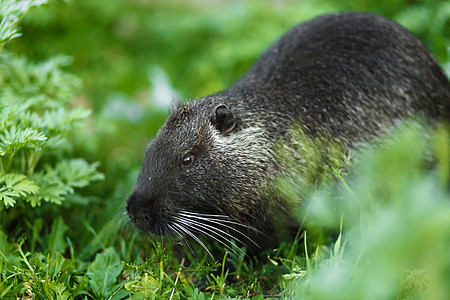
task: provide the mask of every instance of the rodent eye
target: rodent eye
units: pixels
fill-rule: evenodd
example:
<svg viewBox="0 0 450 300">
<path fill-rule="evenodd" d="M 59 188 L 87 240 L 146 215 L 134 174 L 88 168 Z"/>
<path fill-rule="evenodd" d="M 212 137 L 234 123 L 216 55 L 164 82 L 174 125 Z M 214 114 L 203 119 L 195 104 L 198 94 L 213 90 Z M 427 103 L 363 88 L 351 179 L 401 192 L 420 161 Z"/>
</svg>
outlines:
<svg viewBox="0 0 450 300">
<path fill-rule="evenodd" d="M 187 153 L 183 158 L 182 160 L 182 164 L 183 166 L 187 166 L 191 165 L 194 161 L 195 156 L 191 153 Z"/>
</svg>

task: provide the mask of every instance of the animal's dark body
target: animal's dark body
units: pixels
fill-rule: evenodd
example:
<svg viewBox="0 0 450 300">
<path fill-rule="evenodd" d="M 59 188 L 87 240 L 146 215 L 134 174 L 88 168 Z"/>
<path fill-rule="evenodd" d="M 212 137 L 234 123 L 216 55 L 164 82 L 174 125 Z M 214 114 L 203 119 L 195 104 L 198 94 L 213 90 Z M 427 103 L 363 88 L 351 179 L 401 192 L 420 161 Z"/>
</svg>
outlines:
<svg viewBox="0 0 450 300">
<path fill-rule="evenodd" d="M 288 168 L 283 160 L 277 157 L 273 147 L 280 144 L 294 153 L 303 145 L 292 141 L 291 128 L 299 123 L 307 137 L 325 136 L 346 148 L 383 133 L 399 119 L 421 115 L 434 120 L 443 119 L 450 120 L 450 86 L 449 81 L 433 57 L 417 38 L 398 24 L 379 16 L 366 13 L 349 12 L 322 16 L 297 26 L 284 35 L 265 52 L 242 79 L 225 91 L 177 105 L 172 110 L 170 116 L 153 141 L 149 144 L 136 185 L 127 202 L 128 216 L 141 231 L 159 235 L 166 235 L 197 240 L 199 233 L 223 241 L 235 238 L 256 252 L 277 244 L 273 218 L 267 207 L 283 205 L 273 192 L 274 179 Z"/>
</svg>

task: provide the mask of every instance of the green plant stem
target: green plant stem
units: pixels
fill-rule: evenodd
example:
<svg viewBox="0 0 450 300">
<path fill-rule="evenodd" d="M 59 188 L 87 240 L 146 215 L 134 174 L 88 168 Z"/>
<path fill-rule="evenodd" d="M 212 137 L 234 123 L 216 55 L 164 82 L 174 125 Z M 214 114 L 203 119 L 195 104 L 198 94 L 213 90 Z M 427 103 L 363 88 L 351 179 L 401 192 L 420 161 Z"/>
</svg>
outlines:
<svg viewBox="0 0 450 300">
<path fill-rule="evenodd" d="M 24 151 L 22 151 L 20 156 L 21 160 L 20 158 L 21 162 L 21 168 L 22 172 L 24 172 L 26 167 L 26 160 Z"/>
<path fill-rule="evenodd" d="M 312 271 L 311 264 L 308 253 L 307 240 L 307 235 L 305 230 L 304 235 L 304 242 L 305 256 L 306 266 L 308 271 Z M 293 268 L 293 265 L 292 266 Z"/>
<path fill-rule="evenodd" d="M 2 214 L 1 222 L 1 226 L 0 230 L 3 231 L 4 231 L 5 227 L 6 213 L 6 209 L 4 209 L 4 206 L 3 201 L 0 205 L 0 209 L 2 210 L 1 214 Z"/>
<path fill-rule="evenodd" d="M 163 280 L 164 276 L 164 272 L 163 270 L 164 266 L 163 262 L 163 258 L 161 258 L 160 261 L 160 278 L 159 291 L 163 290 L 162 289 Z"/>
<path fill-rule="evenodd" d="M 23 243 L 23 240 L 22 242 L 18 244 L 18 250 L 20 254 L 23 259 L 23 260 L 34 276 L 34 270 L 33 268 L 28 261 L 28 260 L 21 247 Z"/>
<path fill-rule="evenodd" d="M 175 290 L 175 288 L 178 282 L 178 280 L 180 276 L 185 260 L 185 258 L 182 258 L 179 269 L 177 275 L 174 285 L 173 289 L 172 290 L 171 295 L 169 299 L 170 300 L 172 300 Z"/>
<path fill-rule="evenodd" d="M 303 220 L 302 223 L 297 231 L 294 241 L 291 246 L 288 254 L 287 258 L 292 261 L 291 269 L 292 268 L 293 268 L 295 264 L 295 259 L 293 258 L 294 256 L 295 250 L 301 238 L 304 237 L 305 241 L 305 248 L 306 246 L 306 231 L 303 231 L 302 228 L 304 228 L 303 225 Z"/>
<path fill-rule="evenodd" d="M 43 152 L 43 151 L 36 152 L 30 151 L 30 158 L 28 164 L 29 165 L 27 173 L 29 177 L 29 175 L 33 174 L 34 171 L 36 167 L 42 156 Z"/>
<path fill-rule="evenodd" d="M 12 165 L 13 159 L 15 155 L 17 152 L 17 151 L 15 148 L 14 150 L 11 154 L 10 158 L 6 167 L 5 172 L 8 173 Z"/>
</svg>

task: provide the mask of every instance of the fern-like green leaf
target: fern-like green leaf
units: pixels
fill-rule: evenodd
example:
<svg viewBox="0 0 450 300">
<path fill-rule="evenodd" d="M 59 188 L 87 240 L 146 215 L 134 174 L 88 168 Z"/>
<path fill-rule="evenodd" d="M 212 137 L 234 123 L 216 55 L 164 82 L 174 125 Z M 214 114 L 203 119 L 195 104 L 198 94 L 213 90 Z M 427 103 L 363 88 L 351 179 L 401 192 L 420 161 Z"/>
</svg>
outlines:
<svg viewBox="0 0 450 300">
<path fill-rule="evenodd" d="M 71 57 L 61 56 L 54 57 L 40 64 L 32 64 L 24 58 L 18 57 L 2 52 L 0 58 L 0 97 L 0 101 L 6 104 L 18 106 L 21 111 L 28 110 L 42 114 L 43 111 L 51 109 L 58 109 L 63 104 L 67 104 L 73 97 L 75 89 L 80 86 L 80 80 L 73 75 L 64 71 L 63 68 L 71 64 Z"/>
<path fill-rule="evenodd" d="M 14 206 L 16 202 L 15 198 L 19 195 L 18 194 L 14 192 L 9 191 L 5 188 L 4 187 L 0 188 L 0 200 L 3 201 L 4 204 L 6 208 Z"/>
<path fill-rule="evenodd" d="M 74 123 L 82 120 L 87 118 L 91 113 L 89 110 L 79 109 L 75 109 L 71 111 L 67 111 L 61 107 L 60 109 L 51 111 L 46 111 L 43 117 L 44 125 L 49 131 L 54 132 L 58 134 L 65 131 L 72 129 Z"/>
<path fill-rule="evenodd" d="M 84 159 L 73 159 L 71 160 L 64 160 L 58 163 L 55 167 L 48 165 L 45 167 L 45 171 L 33 174 L 32 179 L 41 187 L 39 193 L 38 193 L 27 198 L 26 201 L 30 203 L 32 207 L 39 206 L 43 200 L 44 201 L 57 204 L 61 204 L 65 200 L 67 195 L 74 193 L 74 188 L 81 188 L 86 186 L 93 181 L 104 180 L 104 175 L 97 171 L 98 163 L 89 164 Z"/>
<path fill-rule="evenodd" d="M 97 171 L 98 163 L 89 164 L 83 159 L 74 159 L 70 160 L 65 160 L 58 163 L 55 168 L 48 168 L 49 173 L 61 178 L 62 181 L 69 186 L 77 188 L 85 187 L 91 182 L 105 179 L 104 178 L 104 175 Z"/>
<path fill-rule="evenodd" d="M 40 206 L 42 201 L 57 204 L 61 204 L 65 200 L 65 196 L 74 192 L 73 188 L 69 186 L 62 182 L 60 178 L 54 174 L 46 174 L 42 172 L 36 173 L 31 176 L 35 182 L 40 186 L 40 191 L 35 195 L 30 196 L 25 200 L 33 207 Z"/>
<path fill-rule="evenodd" d="M 38 142 L 41 142 L 47 140 L 47 138 L 43 132 L 39 132 L 35 129 L 31 128 L 24 128 L 26 129 L 19 128 L 14 125 L 8 130 L 4 130 L 4 132 L 0 134 L 0 156 L 16 152 L 21 148 L 29 148 L 33 149 L 38 147 Z"/>
<path fill-rule="evenodd" d="M 0 198 L 4 203 L 6 208 L 11 207 L 15 205 L 17 199 L 21 198 L 25 198 L 31 195 L 36 195 L 40 189 L 38 185 L 34 182 L 28 179 L 25 175 L 21 174 L 10 173 L 6 174 L 4 173 L 0 173 Z"/>
<path fill-rule="evenodd" d="M 19 18 L 16 16 L 8 16 L 3 18 L 0 24 L 0 43 L 13 39 L 20 36 L 21 35 L 17 30 L 15 27 L 18 22 Z"/>
<path fill-rule="evenodd" d="M 0 26 L 0 43 L 4 43 L 13 39 L 21 35 L 16 28 L 20 19 L 30 8 L 34 6 L 39 6 L 49 1 L 47 0 L 19 0 L 21 1 L 13 0 L 2 0 L 0 3 L 0 15 L 2 19 Z"/>
</svg>

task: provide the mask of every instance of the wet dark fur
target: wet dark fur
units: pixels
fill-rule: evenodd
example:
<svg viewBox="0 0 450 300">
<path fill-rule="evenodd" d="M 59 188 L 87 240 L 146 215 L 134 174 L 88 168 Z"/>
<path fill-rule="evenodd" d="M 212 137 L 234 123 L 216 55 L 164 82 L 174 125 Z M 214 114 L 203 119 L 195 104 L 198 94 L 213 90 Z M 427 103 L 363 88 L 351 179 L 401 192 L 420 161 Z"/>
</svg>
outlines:
<svg viewBox="0 0 450 300">
<path fill-rule="evenodd" d="M 274 144 L 281 142 L 289 145 L 291 125 L 301 123 L 309 137 L 325 135 L 347 147 L 378 135 L 388 129 L 400 118 L 422 115 L 434 120 L 450 118 L 450 83 L 433 57 L 417 38 L 398 24 L 373 14 L 351 12 L 322 16 L 294 27 L 265 52 L 242 79 L 225 91 L 188 102 L 174 109 L 155 139 L 149 144 L 136 185 L 127 202 L 127 214 L 140 230 L 157 235 L 167 235 L 192 239 L 199 235 L 213 236 L 222 241 L 230 240 L 232 236 L 256 252 L 277 244 L 272 218 L 267 209 L 268 202 L 276 200 L 266 198 L 275 178 L 283 169 L 283 162 L 278 161 L 273 151 Z M 184 165 L 182 160 L 189 155 L 194 163 Z"/>
</svg>

